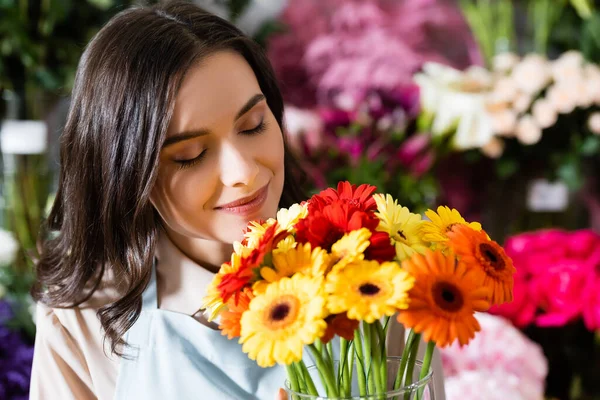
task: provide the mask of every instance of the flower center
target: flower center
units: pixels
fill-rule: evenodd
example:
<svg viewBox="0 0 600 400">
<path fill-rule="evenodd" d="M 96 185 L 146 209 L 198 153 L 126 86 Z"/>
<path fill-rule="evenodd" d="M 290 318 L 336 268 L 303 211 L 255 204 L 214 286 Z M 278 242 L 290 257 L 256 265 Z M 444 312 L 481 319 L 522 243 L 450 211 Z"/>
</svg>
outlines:
<svg viewBox="0 0 600 400">
<path fill-rule="evenodd" d="M 432 291 L 434 300 L 437 306 L 443 310 L 449 312 L 457 312 L 463 307 L 464 301 L 462 294 L 458 288 L 454 285 L 447 282 L 437 282 L 433 287 Z"/>
<path fill-rule="evenodd" d="M 269 306 L 265 308 L 263 316 L 263 321 L 266 327 L 275 330 L 285 328 L 295 322 L 299 308 L 299 301 L 294 295 L 285 295 L 275 299 Z"/>
<path fill-rule="evenodd" d="M 494 247 L 486 243 L 479 244 L 479 249 L 482 255 L 489 264 L 497 271 L 502 271 L 505 267 L 505 263 L 503 258 L 497 251 Z"/>
<path fill-rule="evenodd" d="M 290 308 L 288 304 L 280 304 L 278 305 L 272 309 L 271 314 L 271 319 L 275 321 L 280 321 L 284 319 L 289 314 Z"/>
<path fill-rule="evenodd" d="M 362 284 L 359 288 L 359 291 L 364 295 L 369 296 L 373 296 L 379 293 L 381 289 L 377 286 L 373 284 L 369 283 L 364 283 L 366 284 Z"/>
</svg>

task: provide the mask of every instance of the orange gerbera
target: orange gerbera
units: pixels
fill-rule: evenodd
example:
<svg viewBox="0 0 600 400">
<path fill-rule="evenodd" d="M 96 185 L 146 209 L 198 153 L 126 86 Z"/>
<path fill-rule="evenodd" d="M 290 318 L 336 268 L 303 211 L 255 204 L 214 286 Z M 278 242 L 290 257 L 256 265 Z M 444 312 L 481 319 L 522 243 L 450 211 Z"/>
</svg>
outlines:
<svg viewBox="0 0 600 400">
<path fill-rule="evenodd" d="M 228 339 L 232 339 L 241 336 L 241 320 L 243 313 L 249 309 L 250 302 L 254 297 L 252 290 L 248 288 L 245 288 L 238 297 L 237 304 L 232 297 L 227 303 L 227 310 L 220 312 L 221 319 L 219 327 L 221 330 L 222 335 L 227 335 Z"/>
<path fill-rule="evenodd" d="M 492 305 L 496 305 L 512 301 L 513 293 L 514 280 L 513 276 L 516 270 L 511 259 L 500 245 L 489 238 L 485 231 L 476 231 L 465 225 L 457 225 L 452 232 L 448 232 L 449 241 L 448 244 L 459 258 L 463 262 L 468 266 L 473 266 L 479 273 L 480 283 L 492 289 L 491 298 Z"/>
<path fill-rule="evenodd" d="M 450 344 L 457 339 L 462 346 L 468 343 L 481 328 L 474 316 L 474 311 L 486 311 L 490 306 L 489 301 L 490 289 L 479 284 L 474 270 L 468 267 L 462 262 L 456 262 L 456 257 L 452 254 L 445 255 L 440 251 L 427 250 L 424 255 L 417 253 L 402 263 L 402 267 L 414 277 L 414 287 L 408 291 L 409 302 L 407 309 L 399 312 L 397 319 L 408 328 L 412 328 L 417 333 L 422 333 L 424 341 L 434 341 L 439 348 Z"/>
</svg>

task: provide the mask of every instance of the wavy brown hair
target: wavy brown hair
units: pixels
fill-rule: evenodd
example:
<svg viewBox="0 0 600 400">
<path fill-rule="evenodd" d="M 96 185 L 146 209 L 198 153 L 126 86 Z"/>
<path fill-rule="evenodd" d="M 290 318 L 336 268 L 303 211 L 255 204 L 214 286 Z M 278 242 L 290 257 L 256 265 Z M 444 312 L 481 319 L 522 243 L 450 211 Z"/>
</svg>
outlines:
<svg viewBox="0 0 600 400">
<path fill-rule="evenodd" d="M 76 77 L 68 119 L 61 138 L 59 186 L 56 199 L 47 221 L 37 269 L 37 281 L 31 291 L 34 299 L 50 307 L 67 308 L 78 306 L 93 295 L 107 270 L 111 269 L 116 280 L 126 288 L 119 299 L 100 308 L 97 313 L 114 354 L 123 355 L 124 335 L 140 315 L 143 291 L 149 283 L 160 224 L 160 220 L 149 199 L 156 178 L 160 152 L 174 108 L 174 101 L 186 71 L 200 60 L 217 51 L 232 50 L 241 54 L 252 68 L 268 104 L 282 130 L 283 100 L 269 62 L 260 47 L 230 23 L 189 3 L 176 1 L 153 6 L 127 10 L 114 17 L 90 42 L 81 58 Z M 286 207 L 305 198 L 292 174 L 300 170 L 285 146 L 285 180 L 280 206 Z"/>
</svg>

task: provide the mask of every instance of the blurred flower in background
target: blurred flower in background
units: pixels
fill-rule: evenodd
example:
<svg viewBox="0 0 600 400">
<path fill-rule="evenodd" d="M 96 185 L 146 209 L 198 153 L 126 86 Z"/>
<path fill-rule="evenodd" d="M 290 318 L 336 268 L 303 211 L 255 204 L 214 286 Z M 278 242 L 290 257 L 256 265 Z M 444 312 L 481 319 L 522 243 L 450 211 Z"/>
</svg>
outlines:
<svg viewBox="0 0 600 400">
<path fill-rule="evenodd" d="M 539 345 L 529 339 L 506 320 L 489 314 L 480 313 L 475 316 L 482 329 L 475 338 L 467 346 L 459 346 L 457 342 L 441 351 L 446 383 L 446 396 L 448 400 L 460 400 L 481 399 L 485 392 L 485 399 L 539 400 L 543 398 L 546 375 L 548 371 L 548 363 Z"/>
</svg>

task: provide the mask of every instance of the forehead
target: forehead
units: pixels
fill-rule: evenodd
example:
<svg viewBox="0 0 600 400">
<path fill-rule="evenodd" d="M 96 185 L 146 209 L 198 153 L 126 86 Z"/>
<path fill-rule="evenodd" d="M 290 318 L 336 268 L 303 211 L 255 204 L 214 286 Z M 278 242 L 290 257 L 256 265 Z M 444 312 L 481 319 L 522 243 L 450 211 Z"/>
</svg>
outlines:
<svg viewBox="0 0 600 400">
<path fill-rule="evenodd" d="M 215 53 L 203 59 L 189 69 L 185 76 L 176 98 L 174 113 L 169 128 L 169 133 L 190 129 L 209 128 L 226 120 L 232 123 L 235 115 L 252 96 L 261 93 L 260 87 L 253 70 L 244 58 L 234 51 L 224 50 Z"/>
</svg>

